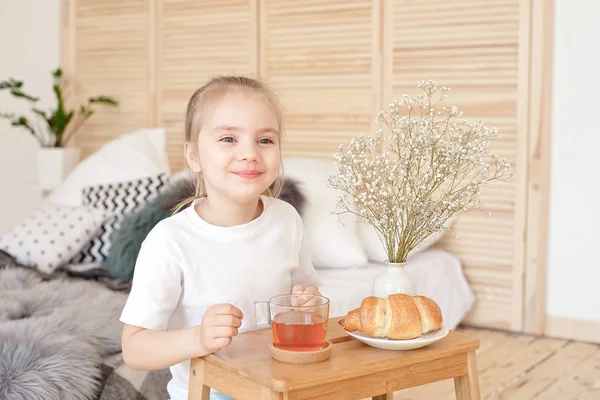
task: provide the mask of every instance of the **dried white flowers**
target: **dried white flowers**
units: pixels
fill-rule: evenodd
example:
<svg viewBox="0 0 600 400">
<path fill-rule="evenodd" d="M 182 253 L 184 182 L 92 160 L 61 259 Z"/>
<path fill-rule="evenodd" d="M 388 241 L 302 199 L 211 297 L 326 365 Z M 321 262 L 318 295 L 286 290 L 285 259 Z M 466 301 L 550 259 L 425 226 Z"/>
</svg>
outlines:
<svg viewBox="0 0 600 400">
<path fill-rule="evenodd" d="M 389 105 L 389 111 L 381 111 L 377 117 L 389 133 L 385 136 L 381 128 L 375 136 L 361 136 L 353 138 L 346 147 L 342 145 L 334 155 L 338 172 L 329 179 L 330 186 L 343 192 L 337 202 L 343 213 L 350 212 L 373 226 L 386 249 L 389 262 L 405 262 L 408 254 L 430 235 L 442 230 L 446 221 L 470 210 L 481 207 L 479 198 L 483 185 L 492 180 L 512 180 L 510 164 L 489 151 L 491 142 L 497 135 L 497 129 L 485 127 L 482 122 L 469 122 L 464 119 L 456 106 L 440 107 L 450 88 L 440 87 L 433 81 L 421 81 L 418 86 L 425 92 L 414 97 L 405 96 Z"/>
</svg>

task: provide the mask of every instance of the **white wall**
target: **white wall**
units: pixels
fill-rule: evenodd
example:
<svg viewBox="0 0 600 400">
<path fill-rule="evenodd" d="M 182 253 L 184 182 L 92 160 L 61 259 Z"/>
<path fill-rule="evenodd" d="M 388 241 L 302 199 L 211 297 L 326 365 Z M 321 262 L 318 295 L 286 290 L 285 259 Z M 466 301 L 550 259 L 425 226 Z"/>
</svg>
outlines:
<svg viewBox="0 0 600 400">
<path fill-rule="evenodd" d="M 595 320 L 600 320 L 600 126 L 598 119 L 600 108 L 600 58 L 597 41 L 600 36 L 600 0 L 555 0 L 555 33 L 551 160 L 550 218 L 549 223 L 547 309 L 548 315 Z"/>
<path fill-rule="evenodd" d="M 43 109 L 55 104 L 52 91 L 51 72 L 59 66 L 59 0 L 0 0 L 0 45 L 2 52 L 0 59 L 0 81 L 12 77 L 24 81 L 24 90 L 32 95 L 42 97 L 38 105 Z M 37 143 L 28 131 L 11 127 L 7 120 L 1 119 L 0 127 L 0 235 L 5 232 L 40 203 L 41 196 L 36 187 L 37 181 L 35 157 Z M 29 113 L 30 106 L 28 102 L 15 100 L 5 89 L 0 93 L 0 112 L 9 113 Z"/>
</svg>

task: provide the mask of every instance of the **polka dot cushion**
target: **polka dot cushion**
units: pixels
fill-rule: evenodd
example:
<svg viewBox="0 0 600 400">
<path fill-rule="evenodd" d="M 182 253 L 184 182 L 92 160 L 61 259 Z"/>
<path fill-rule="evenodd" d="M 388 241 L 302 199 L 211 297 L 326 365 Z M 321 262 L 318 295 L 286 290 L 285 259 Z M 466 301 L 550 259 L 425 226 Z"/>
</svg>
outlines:
<svg viewBox="0 0 600 400">
<path fill-rule="evenodd" d="M 58 205 L 47 203 L 0 238 L 0 248 L 14 257 L 20 264 L 34 268 L 46 273 L 51 273 L 71 259 L 96 233 L 106 218 L 110 216 L 106 211 L 91 207 Z"/>
</svg>

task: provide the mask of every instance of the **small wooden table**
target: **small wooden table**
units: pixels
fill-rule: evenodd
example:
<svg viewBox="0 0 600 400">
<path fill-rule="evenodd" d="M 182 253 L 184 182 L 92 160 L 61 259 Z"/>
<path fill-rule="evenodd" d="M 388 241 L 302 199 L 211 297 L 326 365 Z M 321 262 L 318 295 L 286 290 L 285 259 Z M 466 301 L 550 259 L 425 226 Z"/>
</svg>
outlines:
<svg viewBox="0 0 600 400">
<path fill-rule="evenodd" d="M 479 345 L 479 341 L 453 330 L 443 339 L 425 347 L 409 351 L 387 351 L 370 347 L 348 335 L 338 323 L 339 317 L 329 321 L 328 338 L 335 344 L 330 359 L 320 363 L 304 365 L 285 364 L 271 358 L 269 347 L 272 336 L 270 329 L 248 332 L 237 336 L 231 345 L 215 354 L 191 360 L 189 399 L 208 400 L 211 387 L 237 399 L 283 400 L 312 399 L 342 400 L 372 398 L 378 400 L 391 400 L 394 391 L 454 377 L 456 399 L 480 399 L 479 385 L 475 352 Z"/>
</svg>

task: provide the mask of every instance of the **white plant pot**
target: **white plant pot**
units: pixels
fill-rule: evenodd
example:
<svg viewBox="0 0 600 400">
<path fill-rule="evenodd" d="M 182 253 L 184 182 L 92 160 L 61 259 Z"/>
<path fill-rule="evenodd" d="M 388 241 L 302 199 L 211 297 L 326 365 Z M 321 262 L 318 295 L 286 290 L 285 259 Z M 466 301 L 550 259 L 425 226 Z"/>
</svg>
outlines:
<svg viewBox="0 0 600 400">
<path fill-rule="evenodd" d="M 79 148 L 39 148 L 37 152 L 38 174 L 39 183 L 42 189 L 49 190 L 54 188 L 61 184 L 69 173 L 79 161 L 81 152 Z"/>
<path fill-rule="evenodd" d="M 412 296 L 418 295 L 418 284 L 414 276 L 405 269 L 407 263 L 391 263 L 386 261 L 387 268 L 384 272 L 376 277 L 373 283 L 372 295 L 377 297 L 386 298 L 391 294 L 402 293 Z"/>
</svg>

